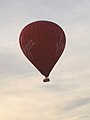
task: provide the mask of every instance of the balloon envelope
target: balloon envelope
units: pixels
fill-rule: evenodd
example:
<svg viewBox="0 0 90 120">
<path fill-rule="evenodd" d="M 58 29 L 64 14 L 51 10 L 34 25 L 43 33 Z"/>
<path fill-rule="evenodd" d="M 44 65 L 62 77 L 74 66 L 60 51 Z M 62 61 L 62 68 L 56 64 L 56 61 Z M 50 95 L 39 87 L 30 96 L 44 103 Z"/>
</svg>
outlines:
<svg viewBox="0 0 90 120">
<path fill-rule="evenodd" d="M 56 24 L 52 22 L 46 21 L 38 21 L 31 23 L 24 27 L 22 31 L 21 32 L 19 39 L 20 46 L 24 54 L 28 59 L 41 73 L 42 74 L 47 77 L 48 77 L 52 69 L 60 57 L 63 52 L 63 51 L 65 47 L 66 40 L 64 32 L 61 27 Z"/>
</svg>

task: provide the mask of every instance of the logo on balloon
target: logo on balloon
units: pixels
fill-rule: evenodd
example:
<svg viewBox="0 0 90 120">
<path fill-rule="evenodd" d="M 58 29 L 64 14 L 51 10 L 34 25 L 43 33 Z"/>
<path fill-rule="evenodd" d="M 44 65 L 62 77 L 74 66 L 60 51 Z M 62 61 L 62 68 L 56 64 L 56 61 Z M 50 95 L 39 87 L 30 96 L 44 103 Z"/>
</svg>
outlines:
<svg viewBox="0 0 90 120">
<path fill-rule="evenodd" d="M 27 54 L 31 60 L 32 58 L 33 60 L 33 55 L 31 51 L 33 47 L 36 43 L 31 39 L 29 41 L 28 39 L 24 47 L 24 49 L 25 54 Z"/>
</svg>

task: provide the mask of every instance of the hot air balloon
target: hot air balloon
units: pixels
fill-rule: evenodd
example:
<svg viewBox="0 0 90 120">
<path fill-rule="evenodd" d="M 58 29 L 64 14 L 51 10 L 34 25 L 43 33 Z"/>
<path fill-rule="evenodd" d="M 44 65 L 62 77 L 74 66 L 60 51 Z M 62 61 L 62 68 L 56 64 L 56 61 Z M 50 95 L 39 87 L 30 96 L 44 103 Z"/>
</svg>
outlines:
<svg viewBox="0 0 90 120">
<path fill-rule="evenodd" d="M 48 21 L 35 21 L 25 26 L 22 30 L 20 34 L 19 39 L 20 46 L 24 54 L 29 61 L 39 70 L 41 74 L 45 76 L 45 79 L 42 81 L 47 82 L 51 80 L 48 77 L 51 71 L 58 60 L 62 54 L 64 50 L 65 46 L 66 40 L 65 34 L 63 30 L 60 26 L 55 23 Z"/>
</svg>

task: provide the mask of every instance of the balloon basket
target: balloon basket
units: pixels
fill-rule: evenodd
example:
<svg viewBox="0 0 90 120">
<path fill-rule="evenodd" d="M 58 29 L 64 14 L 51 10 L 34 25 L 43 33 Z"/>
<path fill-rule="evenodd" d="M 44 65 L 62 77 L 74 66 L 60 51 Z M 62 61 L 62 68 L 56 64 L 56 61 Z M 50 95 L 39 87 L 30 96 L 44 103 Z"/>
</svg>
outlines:
<svg viewBox="0 0 90 120">
<path fill-rule="evenodd" d="M 50 82 L 50 79 L 49 78 L 45 78 L 44 80 L 43 78 L 43 82 Z"/>
</svg>

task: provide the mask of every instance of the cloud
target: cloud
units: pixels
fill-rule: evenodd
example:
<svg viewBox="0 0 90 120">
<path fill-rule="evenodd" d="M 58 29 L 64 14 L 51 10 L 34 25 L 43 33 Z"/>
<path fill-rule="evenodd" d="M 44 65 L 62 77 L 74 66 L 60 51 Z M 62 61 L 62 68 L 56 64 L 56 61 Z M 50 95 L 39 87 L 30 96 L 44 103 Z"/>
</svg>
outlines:
<svg viewBox="0 0 90 120">
<path fill-rule="evenodd" d="M 7 1 L 0 1 L 0 16 L 1 20 L 0 24 L 1 28 L 0 33 L 0 119 L 5 120 L 9 119 L 10 120 L 43 120 L 78 120 L 80 119 L 85 120 L 85 119 L 89 120 L 90 118 L 90 80 L 89 82 L 90 76 L 89 74 L 90 70 L 90 64 L 89 60 L 90 56 L 89 51 L 89 43 L 90 33 L 89 35 L 90 24 L 89 20 L 90 16 L 89 14 L 90 8 L 89 0 L 84 1 L 80 0 L 71 0 L 67 2 L 66 0 L 39 0 L 37 3 L 37 0 L 29 1 L 31 0 Z M 65 31 L 67 39 L 66 49 L 65 49 L 64 53 L 52 71 L 50 75 L 51 82 L 46 84 L 42 82 L 43 77 L 24 56 L 20 49 L 18 39 L 20 32 L 23 27 L 30 22 L 41 19 L 50 20 L 55 22 L 59 24 Z"/>
<path fill-rule="evenodd" d="M 67 111 L 75 109 L 81 107 L 85 105 L 90 104 L 90 98 L 82 98 L 77 100 L 71 101 L 70 102 L 66 108 L 63 110 L 67 110 Z"/>
</svg>

